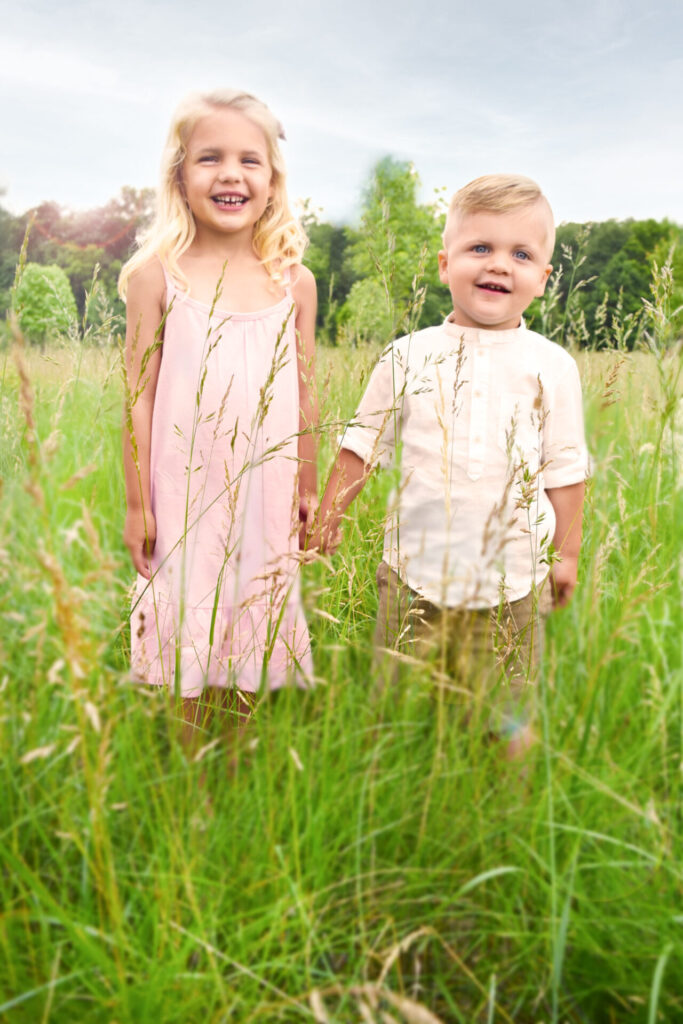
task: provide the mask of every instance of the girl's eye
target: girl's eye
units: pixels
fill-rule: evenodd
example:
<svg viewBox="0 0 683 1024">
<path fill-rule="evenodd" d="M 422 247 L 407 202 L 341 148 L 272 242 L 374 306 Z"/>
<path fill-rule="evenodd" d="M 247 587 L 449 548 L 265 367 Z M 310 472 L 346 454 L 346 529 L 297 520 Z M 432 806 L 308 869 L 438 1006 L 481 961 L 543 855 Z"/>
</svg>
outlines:
<svg viewBox="0 0 683 1024">
<path fill-rule="evenodd" d="M 215 163 L 217 158 L 213 155 L 204 155 L 200 157 L 198 162 L 201 164 L 208 163 Z"/>
<path fill-rule="evenodd" d="M 244 157 L 243 163 L 256 166 L 260 165 L 259 159 L 255 157 Z"/>
</svg>

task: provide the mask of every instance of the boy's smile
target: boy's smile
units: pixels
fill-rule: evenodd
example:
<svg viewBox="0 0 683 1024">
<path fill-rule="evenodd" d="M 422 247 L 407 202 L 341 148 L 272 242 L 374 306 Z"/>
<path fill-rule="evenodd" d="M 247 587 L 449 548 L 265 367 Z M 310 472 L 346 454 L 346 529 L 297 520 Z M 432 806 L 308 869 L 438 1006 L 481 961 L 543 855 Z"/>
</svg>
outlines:
<svg viewBox="0 0 683 1024">
<path fill-rule="evenodd" d="M 458 216 L 447 228 L 444 249 L 439 254 L 439 278 L 449 286 L 453 303 L 453 321 L 459 325 L 489 330 L 505 330 L 519 326 L 522 314 L 534 298 L 543 294 L 547 280 L 552 268 L 548 262 L 548 238 L 551 232 L 546 211 L 539 203 L 504 212 L 478 211 Z"/>
</svg>

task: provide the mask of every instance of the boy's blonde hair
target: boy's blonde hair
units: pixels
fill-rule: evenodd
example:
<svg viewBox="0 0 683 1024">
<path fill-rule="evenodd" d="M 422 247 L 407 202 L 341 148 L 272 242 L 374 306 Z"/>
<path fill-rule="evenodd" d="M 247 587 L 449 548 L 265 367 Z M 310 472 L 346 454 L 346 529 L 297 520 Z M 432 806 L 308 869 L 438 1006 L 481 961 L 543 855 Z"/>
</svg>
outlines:
<svg viewBox="0 0 683 1024">
<path fill-rule="evenodd" d="M 555 239 L 555 225 L 551 207 L 537 183 L 525 176 L 509 174 L 489 174 L 474 179 L 455 193 L 449 205 L 443 237 L 445 242 L 450 229 L 459 217 L 472 213 L 482 211 L 501 213 L 539 204 L 546 215 L 547 227 L 548 259 L 552 255 Z"/>
<path fill-rule="evenodd" d="M 191 244 L 196 234 L 194 219 L 182 192 L 182 170 L 187 151 L 187 143 L 197 123 L 218 108 L 230 108 L 241 112 L 263 131 L 266 141 L 269 162 L 272 170 L 271 197 L 264 213 L 254 226 L 253 239 L 254 250 L 272 279 L 279 282 L 284 268 L 300 262 L 307 243 L 306 235 L 290 209 L 285 186 L 286 177 L 284 160 L 277 140 L 285 138 L 282 126 L 265 104 L 251 94 L 235 90 L 223 89 L 201 94 L 192 94 L 182 101 L 174 114 L 161 161 L 160 185 L 157 195 L 155 217 L 150 227 L 139 240 L 139 248 L 122 269 L 119 279 L 119 293 L 125 298 L 127 283 L 131 275 L 156 255 L 171 275 L 187 285 L 187 281 L 179 267 L 178 260 Z"/>
</svg>

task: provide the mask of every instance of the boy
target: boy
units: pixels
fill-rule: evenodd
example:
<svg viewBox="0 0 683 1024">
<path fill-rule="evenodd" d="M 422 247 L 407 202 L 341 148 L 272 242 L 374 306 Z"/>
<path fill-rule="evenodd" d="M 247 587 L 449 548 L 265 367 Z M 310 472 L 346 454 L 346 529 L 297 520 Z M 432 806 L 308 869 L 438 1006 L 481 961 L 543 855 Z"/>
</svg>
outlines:
<svg viewBox="0 0 683 1024">
<path fill-rule="evenodd" d="M 452 197 L 438 261 L 441 280 L 449 286 L 454 309 L 444 324 L 398 339 L 384 352 L 370 379 L 354 421 L 348 426 L 320 508 L 320 527 L 311 541 L 323 548 L 333 546 L 344 510 L 359 492 L 375 464 L 387 465 L 400 445 L 400 488 L 385 534 L 384 553 L 377 575 L 380 594 L 376 646 L 405 650 L 424 659 L 435 658 L 450 689 L 484 705 L 491 730 L 507 739 L 510 757 L 522 753 L 534 739 L 525 698 L 537 670 L 543 633 L 543 615 L 552 604 L 566 605 L 576 585 L 587 462 L 579 374 L 573 358 L 558 345 L 525 328 L 521 316 L 534 298 L 543 294 L 550 273 L 555 231 L 550 206 L 535 183 L 520 176 L 490 175 L 472 181 Z"/>
</svg>

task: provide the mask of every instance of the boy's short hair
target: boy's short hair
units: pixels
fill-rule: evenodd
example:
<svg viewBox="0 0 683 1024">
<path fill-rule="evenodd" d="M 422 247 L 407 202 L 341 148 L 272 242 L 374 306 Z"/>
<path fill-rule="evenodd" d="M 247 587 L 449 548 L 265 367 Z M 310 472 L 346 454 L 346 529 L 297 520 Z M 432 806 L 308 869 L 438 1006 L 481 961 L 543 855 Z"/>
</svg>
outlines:
<svg viewBox="0 0 683 1024">
<path fill-rule="evenodd" d="M 503 213 L 539 203 L 547 213 L 549 250 L 548 259 L 552 254 L 555 238 L 554 220 L 551 207 L 538 184 L 528 177 L 511 174 L 489 174 L 477 178 L 465 185 L 454 194 L 449 205 L 443 237 L 445 243 L 449 228 L 457 218 L 474 212 L 485 211 L 496 213 Z"/>
</svg>

